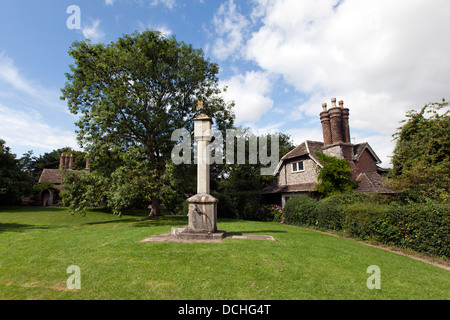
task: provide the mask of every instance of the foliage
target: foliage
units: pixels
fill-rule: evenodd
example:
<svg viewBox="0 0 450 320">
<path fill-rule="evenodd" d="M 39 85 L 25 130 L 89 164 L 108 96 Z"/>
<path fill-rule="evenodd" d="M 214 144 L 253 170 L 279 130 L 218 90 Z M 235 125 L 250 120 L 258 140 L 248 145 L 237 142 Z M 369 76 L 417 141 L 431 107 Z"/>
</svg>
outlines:
<svg viewBox="0 0 450 320">
<path fill-rule="evenodd" d="M 261 175 L 261 168 L 266 167 L 265 165 L 261 164 L 259 157 L 256 164 L 250 164 L 249 137 L 254 133 L 249 129 L 241 130 L 245 135 L 245 154 L 246 164 L 238 164 L 236 153 L 233 164 L 228 164 L 225 169 L 226 173 L 226 177 L 218 180 L 218 190 L 221 192 L 236 192 L 261 190 L 273 183 L 276 182 L 276 177 L 269 175 Z M 289 136 L 280 132 L 279 137 L 279 150 L 278 159 L 282 159 L 280 158 L 294 148 Z M 271 135 L 262 135 L 257 137 L 259 142 L 261 138 L 267 139 L 267 146 L 268 150 L 262 150 L 262 152 L 266 152 L 266 154 L 271 155 Z"/>
<path fill-rule="evenodd" d="M 30 181 L 28 175 L 22 170 L 23 168 L 19 160 L 16 159 L 16 155 L 11 152 L 10 148 L 5 145 L 5 141 L 0 139 L 0 204 L 15 204 L 20 203 L 22 197 L 26 195 L 30 192 Z"/>
<path fill-rule="evenodd" d="M 62 99 L 67 100 L 69 109 L 73 114 L 81 114 L 78 123 L 78 139 L 93 158 L 91 162 L 106 163 L 108 168 L 92 167 L 106 177 L 113 176 L 121 193 L 111 189 L 114 206 L 118 208 L 131 204 L 134 197 L 128 198 L 128 187 L 137 188 L 144 186 L 152 203 L 151 215 L 159 215 L 161 198 L 168 190 L 163 190 L 166 165 L 170 158 L 174 144 L 170 137 L 174 130 L 184 128 L 191 132 L 193 128 L 193 120 L 199 113 L 196 107 L 196 99 L 202 99 L 204 103 L 203 112 L 214 118 L 216 126 L 222 131 L 232 125 L 234 117 L 231 111 L 232 104 L 226 103 L 221 96 L 222 91 L 218 86 L 218 66 L 204 58 L 203 51 L 178 41 L 174 37 L 168 38 L 155 31 L 147 31 L 124 36 L 111 44 L 92 44 L 88 41 L 75 42 L 69 52 L 76 62 L 69 67 L 71 72 L 66 74 L 68 82 L 63 90 Z M 139 175 L 131 180 L 124 177 L 125 172 Z M 108 155 L 113 153 L 115 161 L 111 162 Z M 130 192 L 134 195 L 142 191 L 135 189 Z M 127 187 L 118 185 L 123 182 Z M 141 163 L 138 170 L 137 163 Z M 126 198 L 120 200 L 121 195 Z"/>
<path fill-rule="evenodd" d="M 271 221 L 280 220 L 283 218 L 279 218 L 283 215 L 282 209 L 280 206 L 276 205 L 264 205 L 256 210 L 255 214 L 255 218 L 259 221 Z"/>
<path fill-rule="evenodd" d="M 357 187 L 357 182 L 352 179 L 350 166 L 346 160 L 328 156 L 320 152 L 316 152 L 317 156 L 318 156 L 320 161 L 323 165 L 323 167 L 319 169 L 319 173 L 317 178 L 319 183 L 317 187 L 317 191 L 326 196 L 328 196 L 343 192 L 351 191 Z"/>
<path fill-rule="evenodd" d="M 450 205 L 428 200 L 424 203 L 404 203 L 391 196 L 365 194 L 354 192 L 350 192 L 327 197 L 319 201 L 305 197 L 293 197 L 285 204 L 284 213 L 287 224 L 298 225 L 341 232 L 351 237 L 374 242 L 413 250 L 431 255 L 450 258 L 450 240 L 449 236 L 450 224 Z"/>
<path fill-rule="evenodd" d="M 429 105 L 425 105 L 419 112 L 412 110 L 407 113 L 407 119 L 403 121 L 403 126 L 398 129 L 394 136 L 396 143 L 392 158 L 393 168 L 392 172 L 393 182 L 393 187 L 409 196 L 415 201 L 428 197 L 443 202 L 449 202 L 450 172 L 450 116 L 448 108 L 448 103 L 444 99 L 442 103 L 433 103 Z"/>
<path fill-rule="evenodd" d="M 285 219 L 284 223 L 295 225 L 314 225 L 316 221 L 315 213 L 315 209 L 318 203 L 318 201 L 312 198 L 305 196 L 299 196 L 297 197 L 292 197 L 287 201 L 283 211 Z"/>
<path fill-rule="evenodd" d="M 64 190 L 61 194 L 63 200 L 63 204 L 68 207 L 72 214 L 78 213 L 84 215 L 85 215 L 89 207 L 94 206 L 103 198 L 98 194 L 98 190 L 95 186 L 97 181 L 95 176 L 86 172 L 68 172 L 62 183 Z"/>
</svg>

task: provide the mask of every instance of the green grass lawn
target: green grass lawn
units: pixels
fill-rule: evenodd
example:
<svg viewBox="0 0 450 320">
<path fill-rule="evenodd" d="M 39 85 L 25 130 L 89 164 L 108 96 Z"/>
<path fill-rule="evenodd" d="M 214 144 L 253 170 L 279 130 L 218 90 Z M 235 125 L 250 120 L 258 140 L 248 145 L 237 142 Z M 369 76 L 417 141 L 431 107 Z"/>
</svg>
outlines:
<svg viewBox="0 0 450 320">
<path fill-rule="evenodd" d="M 220 243 L 138 243 L 142 239 L 171 230 L 175 226 L 187 225 L 186 217 L 166 216 L 163 220 L 143 221 L 139 215 L 125 215 L 120 218 L 100 211 L 90 211 L 85 217 L 70 215 L 66 208 L 0 208 L 0 299 L 246 299 L 450 299 L 450 271 L 413 259 L 353 241 L 283 224 L 234 220 L 219 220 L 218 229 L 232 233 L 272 235 L 277 241 L 233 239 L 225 239 Z M 66 282 L 70 275 L 66 269 L 72 265 L 80 266 L 81 274 L 81 290 L 68 290 Z M 381 270 L 381 289 L 368 289 L 366 283 L 369 275 L 366 268 L 376 264 Z"/>
</svg>

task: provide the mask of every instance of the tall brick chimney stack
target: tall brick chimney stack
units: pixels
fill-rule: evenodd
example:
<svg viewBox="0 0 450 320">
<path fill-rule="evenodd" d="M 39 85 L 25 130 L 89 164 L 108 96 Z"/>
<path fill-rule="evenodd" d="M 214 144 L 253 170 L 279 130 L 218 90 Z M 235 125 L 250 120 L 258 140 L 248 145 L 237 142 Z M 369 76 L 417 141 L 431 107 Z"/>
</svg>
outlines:
<svg viewBox="0 0 450 320">
<path fill-rule="evenodd" d="M 86 172 L 90 172 L 90 158 L 86 158 L 86 165 L 85 170 Z"/>
<path fill-rule="evenodd" d="M 63 169 L 67 169 L 68 167 L 69 157 L 66 153 L 63 157 L 64 161 Z"/>
<path fill-rule="evenodd" d="M 68 169 L 71 170 L 72 170 L 73 162 L 74 157 L 73 156 L 72 153 L 69 157 Z"/>
<path fill-rule="evenodd" d="M 60 158 L 59 166 L 59 170 L 63 170 L 64 168 L 64 157 L 63 153 L 61 153 Z"/>
<path fill-rule="evenodd" d="M 327 104 L 323 102 L 322 106 L 323 110 L 320 114 L 320 118 L 322 125 L 323 136 L 324 144 L 328 145 L 332 143 L 332 137 L 330 123 L 330 119 L 329 114 L 327 110 Z"/>
<path fill-rule="evenodd" d="M 344 103 L 341 99 L 341 101 L 339 101 L 339 105 L 342 111 L 342 134 L 343 142 L 348 143 L 350 143 L 350 139 L 349 120 L 349 110 L 348 108 L 344 108 Z"/>
<path fill-rule="evenodd" d="M 341 108 L 337 107 L 336 104 L 336 98 L 332 98 L 331 100 L 332 104 L 332 109 L 331 107 L 328 111 L 330 118 L 330 122 L 332 141 L 333 144 L 343 142 L 342 127 L 342 112 Z"/>
</svg>

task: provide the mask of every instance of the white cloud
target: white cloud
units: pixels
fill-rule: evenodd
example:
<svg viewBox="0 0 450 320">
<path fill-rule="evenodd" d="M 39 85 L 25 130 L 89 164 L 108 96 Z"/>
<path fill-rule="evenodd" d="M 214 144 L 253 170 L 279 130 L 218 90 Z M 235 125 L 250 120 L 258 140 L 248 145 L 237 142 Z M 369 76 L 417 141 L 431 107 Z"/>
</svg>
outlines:
<svg viewBox="0 0 450 320">
<path fill-rule="evenodd" d="M 176 4 L 176 0 L 150 0 L 149 2 L 150 6 L 156 6 L 160 4 L 165 5 L 167 8 L 172 9 L 174 8 Z"/>
<path fill-rule="evenodd" d="M 62 129 L 58 127 L 47 125 L 48 118 L 58 119 L 62 116 L 67 116 L 69 113 L 63 102 L 58 97 L 62 94 L 57 90 L 49 89 L 44 87 L 35 81 L 27 79 L 17 67 L 12 59 L 3 52 L 0 55 L 0 111 L 1 117 L 0 134 L 0 138 L 5 140 L 14 153 L 22 154 L 32 149 L 37 154 L 50 151 L 65 146 L 76 147 L 76 140 L 74 132 Z"/>
<path fill-rule="evenodd" d="M 103 39 L 104 35 L 105 36 L 104 32 L 100 29 L 100 25 L 101 21 L 98 19 L 93 19 L 95 20 L 91 20 L 91 24 L 89 25 L 85 25 L 83 26 L 81 32 L 82 30 L 83 36 L 87 39 L 89 39 L 94 42 L 98 42 Z"/>
<path fill-rule="evenodd" d="M 19 75 L 19 72 L 15 66 L 12 59 L 7 56 L 5 52 L 2 51 L 0 54 L 0 79 L 8 83 L 14 87 L 14 88 L 24 92 L 31 95 L 36 95 L 37 91 L 35 87 L 30 83 L 24 79 Z"/>
<path fill-rule="evenodd" d="M 10 108 L 0 104 L 0 112 L 2 115 L 2 124 L 0 127 L 0 137 L 5 140 L 7 145 L 11 147 L 14 153 L 18 150 L 23 153 L 33 149 L 36 155 L 41 152 L 48 152 L 63 147 L 68 146 L 75 149 L 79 148 L 74 132 L 51 126 L 42 120 L 42 116 L 35 111 L 29 112 L 19 111 L 14 108 Z"/>
<path fill-rule="evenodd" d="M 107 5 L 111 5 L 111 7 L 114 3 L 114 0 L 105 0 L 105 4 Z"/>
<path fill-rule="evenodd" d="M 223 85 L 229 87 L 225 95 L 226 99 L 235 101 L 235 106 L 234 110 L 236 115 L 236 123 L 253 122 L 258 121 L 262 115 L 269 111 L 273 105 L 273 100 L 267 96 L 271 90 L 271 83 L 269 77 L 264 73 L 251 71 L 243 74 L 236 75 L 222 83 Z"/>
<path fill-rule="evenodd" d="M 214 56 L 220 60 L 224 60 L 231 56 L 239 55 L 244 43 L 245 38 L 244 33 L 249 24 L 249 22 L 245 16 L 238 12 L 237 7 L 233 0 L 229 0 L 225 3 L 221 4 L 213 19 L 213 24 L 217 37 L 213 45 L 212 50 Z"/>
<path fill-rule="evenodd" d="M 0 54 L 0 85 L 0 96 L 7 97 L 14 97 L 16 100 L 25 102 L 30 101 L 35 105 L 43 105 L 46 107 L 51 107 L 57 109 L 61 109 L 61 101 L 59 101 L 60 91 L 46 88 L 35 81 L 32 81 L 24 77 L 14 63 L 14 62 L 3 50 Z"/>
<path fill-rule="evenodd" d="M 450 2 L 446 0 L 436 0 L 431 3 L 418 0 L 380 0 L 375 2 L 371 0 L 282 0 L 278 1 L 254 0 L 252 13 L 247 17 L 241 14 L 232 0 L 228 0 L 218 11 L 214 20 L 218 40 L 213 44 L 216 57 L 224 59 L 237 57 L 256 64 L 259 70 L 268 77 L 280 77 L 287 86 L 291 86 L 305 99 L 300 103 L 293 100 L 287 111 L 291 123 L 298 122 L 297 129 L 288 130 L 294 140 L 317 139 L 322 139 L 319 117 L 323 101 L 330 105 L 330 99 L 334 97 L 343 101 L 350 110 L 350 131 L 355 133 L 356 142 L 368 141 L 386 165 L 389 161 L 388 154 L 393 151 L 392 135 L 400 125 L 408 110 L 421 108 L 424 104 L 450 97 L 450 42 L 446 40 L 450 31 L 447 14 L 450 10 Z M 252 91 L 258 98 L 264 98 L 266 105 L 254 99 L 252 110 L 268 111 L 273 103 L 268 91 L 250 90 L 243 89 L 249 84 L 242 76 L 229 81 L 236 86 L 233 93 L 236 101 L 251 97 Z M 256 111 L 246 111 L 239 102 L 236 112 L 243 119 L 258 119 Z M 302 127 L 311 126 L 311 118 L 317 126 L 312 129 Z"/>
<path fill-rule="evenodd" d="M 254 61 L 265 71 L 283 76 L 284 80 L 301 92 L 311 96 L 310 101 L 300 106 L 301 111 L 310 115 L 317 115 L 322 102 L 328 102 L 330 98 L 337 96 L 349 103 L 355 128 L 392 133 L 407 110 L 420 107 L 427 102 L 439 100 L 450 93 L 450 43 L 445 40 L 450 31 L 445 12 L 450 12 L 450 1 L 436 1 L 433 5 L 420 1 L 395 1 L 381 0 L 375 3 L 368 0 L 347 0 L 336 7 L 338 0 L 304 0 L 266 1 L 260 0 L 255 11 L 262 24 L 258 31 L 254 32 L 246 46 L 246 58 Z M 327 100 L 318 101 L 318 96 Z"/>
</svg>

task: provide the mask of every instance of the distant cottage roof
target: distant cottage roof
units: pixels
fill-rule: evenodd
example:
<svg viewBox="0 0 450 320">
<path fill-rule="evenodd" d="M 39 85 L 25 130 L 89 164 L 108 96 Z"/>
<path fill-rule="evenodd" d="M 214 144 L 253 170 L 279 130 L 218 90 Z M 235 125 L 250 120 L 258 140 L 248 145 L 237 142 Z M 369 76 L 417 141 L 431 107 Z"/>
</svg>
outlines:
<svg viewBox="0 0 450 320">
<path fill-rule="evenodd" d="M 57 169 L 44 169 L 42 172 L 38 182 L 40 183 L 45 182 L 49 182 L 55 184 L 61 184 L 66 175 L 65 171 L 64 171 Z"/>
<path fill-rule="evenodd" d="M 313 190 L 317 187 L 318 183 L 314 182 L 312 183 L 305 183 L 286 185 L 279 185 L 276 183 L 270 185 L 262 190 L 262 194 L 286 193 L 293 192 L 308 192 Z"/>
<path fill-rule="evenodd" d="M 386 178 L 376 172 L 363 172 L 359 174 L 356 180 L 358 182 L 358 186 L 357 190 L 361 192 L 368 193 L 374 193 L 389 194 L 396 193 L 391 189 L 390 189 L 386 181 Z"/>
</svg>

